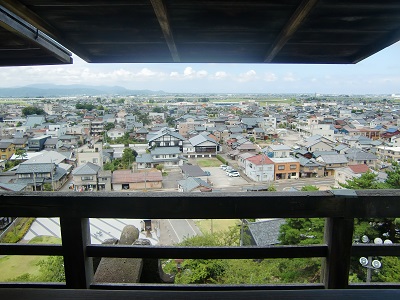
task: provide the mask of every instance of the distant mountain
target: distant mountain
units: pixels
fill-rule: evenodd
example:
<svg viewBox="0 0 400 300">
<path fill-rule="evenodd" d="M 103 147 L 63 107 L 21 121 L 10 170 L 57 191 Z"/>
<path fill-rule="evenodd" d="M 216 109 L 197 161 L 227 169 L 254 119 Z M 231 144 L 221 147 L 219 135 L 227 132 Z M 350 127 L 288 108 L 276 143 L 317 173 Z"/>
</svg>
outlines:
<svg viewBox="0 0 400 300">
<path fill-rule="evenodd" d="M 52 97 L 94 96 L 119 96 L 142 95 L 152 95 L 167 94 L 162 91 L 140 90 L 131 90 L 118 86 L 97 86 L 75 85 L 63 85 L 41 84 L 37 84 L 35 85 L 30 85 L 22 87 L 12 88 L 0 88 L 0 98 L 11 98 Z"/>
</svg>

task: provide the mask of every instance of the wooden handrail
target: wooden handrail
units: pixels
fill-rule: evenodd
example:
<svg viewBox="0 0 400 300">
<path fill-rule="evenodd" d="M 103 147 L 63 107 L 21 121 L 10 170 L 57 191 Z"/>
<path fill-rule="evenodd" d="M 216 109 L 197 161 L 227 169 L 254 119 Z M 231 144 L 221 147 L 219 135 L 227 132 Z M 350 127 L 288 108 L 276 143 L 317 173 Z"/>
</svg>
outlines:
<svg viewBox="0 0 400 300">
<path fill-rule="evenodd" d="M 185 258 L 202 258 L 206 259 L 221 258 L 229 259 L 266 258 L 322 257 L 324 261 L 322 274 L 324 287 L 328 289 L 348 288 L 348 273 L 351 256 L 358 256 L 367 254 L 400 256 L 400 245 L 384 245 L 379 247 L 371 245 L 352 245 L 354 218 L 361 217 L 377 218 L 382 217 L 398 217 L 400 213 L 399 190 L 338 190 L 319 192 L 288 192 L 212 193 L 63 193 L 58 192 L 52 193 L 41 192 L 33 193 L 0 193 L 0 210 L 4 216 L 60 217 L 62 245 L 40 245 L 0 244 L 0 254 L 43 255 L 64 255 L 66 278 L 66 288 L 77 289 L 86 289 L 100 286 L 92 284 L 92 257 Z M 283 217 L 288 218 L 321 217 L 326 218 L 325 235 L 325 244 L 304 246 L 234 247 L 180 247 L 91 245 L 89 235 L 89 221 L 90 217 L 113 218 L 160 219 L 187 218 L 217 218 L 221 219 L 240 218 Z"/>
</svg>

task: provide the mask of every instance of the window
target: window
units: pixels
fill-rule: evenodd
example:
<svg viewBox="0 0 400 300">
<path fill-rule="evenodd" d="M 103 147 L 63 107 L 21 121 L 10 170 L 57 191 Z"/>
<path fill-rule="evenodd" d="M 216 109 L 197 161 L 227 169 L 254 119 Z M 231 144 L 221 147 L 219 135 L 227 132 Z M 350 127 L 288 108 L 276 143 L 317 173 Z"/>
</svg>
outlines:
<svg viewBox="0 0 400 300">
<path fill-rule="evenodd" d="M 93 176 L 82 176 L 81 179 L 83 181 L 89 180 L 93 180 Z"/>
<path fill-rule="evenodd" d="M 283 165 L 279 165 L 278 168 L 278 170 L 284 170 L 285 168 L 285 166 Z"/>
<path fill-rule="evenodd" d="M 290 169 L 292 170 L 297 168 L 297 166 L 295 165 L 290 165 Z"/>
<path fill-rule="evenodd" d="M 295 171 L 294 173 L 291 173 L 291 176 L 296 176 L 297 175 Z"/>
</svg>

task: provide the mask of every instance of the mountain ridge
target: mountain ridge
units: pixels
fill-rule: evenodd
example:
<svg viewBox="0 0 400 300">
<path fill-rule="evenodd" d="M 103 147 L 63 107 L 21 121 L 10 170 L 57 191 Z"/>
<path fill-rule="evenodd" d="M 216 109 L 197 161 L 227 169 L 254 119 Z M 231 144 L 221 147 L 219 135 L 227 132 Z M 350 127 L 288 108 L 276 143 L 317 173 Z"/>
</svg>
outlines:
<svg viewBox="0 0 400 300">
<path fill-rule="evenodd" d="M 167 94 L 163 91 L 141 90 L 132 90 L 119 86 L 96 86 L 73 84 L 75 85 L 65 85 L 43 84 L 34 84 L 25 86 L 8 88 L 0 88 L 0 98 L 26 98 L 57 97 L 90 96 L 121 96 L 144 95 L 152 95 Z"/>
</svg>

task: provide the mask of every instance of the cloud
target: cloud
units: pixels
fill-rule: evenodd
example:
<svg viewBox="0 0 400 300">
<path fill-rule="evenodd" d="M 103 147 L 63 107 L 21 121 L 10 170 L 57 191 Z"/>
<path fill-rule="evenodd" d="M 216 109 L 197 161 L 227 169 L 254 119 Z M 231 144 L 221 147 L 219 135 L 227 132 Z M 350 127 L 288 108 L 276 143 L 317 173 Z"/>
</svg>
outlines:
<svg viewBox="0 0 400 300">
<path fill-rule="evenodd" d="M 218 71 L 214 74 L 213 79 L 217 79 L 218 80 L 223 79 L 228 77 L 228 74 L 224 71 Z"/>
<path fill-rule="evenodd" d="M 266 73 L 264 77 L 264 80 L 268 82 L 272 82 L 277 80 L 278 79 L 276 75 L 277 74 L 271 73 Z"/>
<path fill-rule="evenodd" d="M 292 72 L 288 72 L 284 77 L 283 80 L 289 82 L 293 82 L 298 80 L 298 78 L 297 80 Z"/>
<path fill-rule="evenodd" d="M 239 74 L 237 81 L 242 82 L 248 82 L 257 79 L 257 75 L 256 71 L 252 70 L 250 70 L 244 73 Z"/>
</svg>

